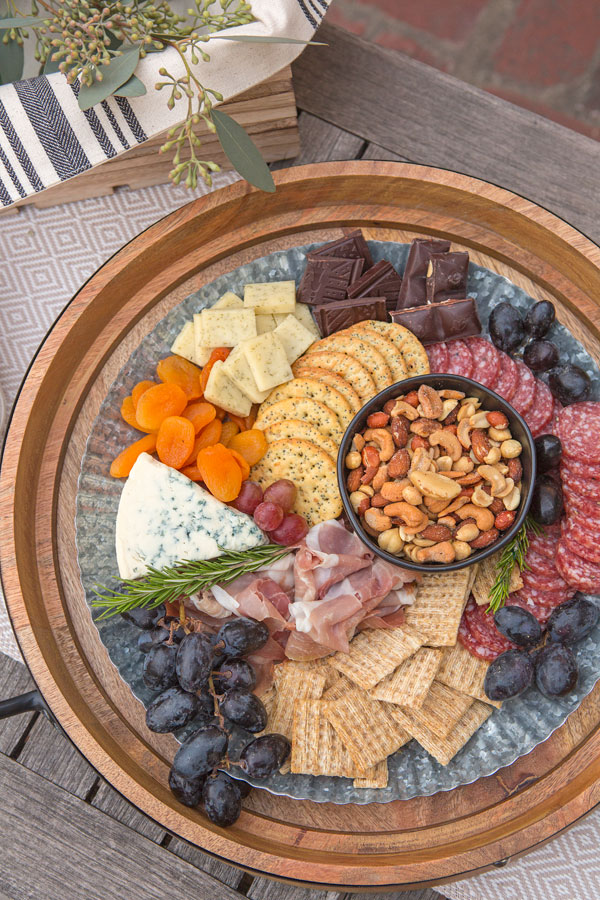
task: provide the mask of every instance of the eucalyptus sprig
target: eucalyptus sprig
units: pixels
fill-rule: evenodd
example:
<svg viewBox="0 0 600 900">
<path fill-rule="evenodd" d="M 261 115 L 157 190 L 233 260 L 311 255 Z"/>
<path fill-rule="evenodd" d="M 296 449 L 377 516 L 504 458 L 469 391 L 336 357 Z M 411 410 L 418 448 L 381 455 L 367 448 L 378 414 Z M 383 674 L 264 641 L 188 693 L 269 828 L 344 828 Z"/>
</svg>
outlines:
<svg viewBox="0 0 600 900">
<path fill-rule="evenodd" d="M 497 575 L 489 594 L 490 601 L 487 612 L 496 612 L 505 602 L 509 595 L 511 578 L 515 565 L 522 571 L 529 568 L 526 562 L 526 556 L 529 546 L 529 531 L 535 535 L 542 533 L 542 528 L 531 516 L 527 516 L 522 526 L 503 550 L 497 565 Z"/>
<path fill-rule="evenodd" d="M 118 589 L 97 585 L 94 592 L 98 598 L 92 601 L 92 607 L 105 609 L 99 618 L 103 619 L 136 608 L 155 608 L 162 603 L 175 602 L 218 584 L 227 584 L 244 574 L 256 571 L 264 566 L 270 565 L 290 554 L 290 549 L 277 544 L 267 544 L 244 551 L 228 551 L 211 560 L 185 561 L 160 569 L 149 567 L 147 572 L 141 579 L 127 579 L 121 582 Z"/>
</svg>

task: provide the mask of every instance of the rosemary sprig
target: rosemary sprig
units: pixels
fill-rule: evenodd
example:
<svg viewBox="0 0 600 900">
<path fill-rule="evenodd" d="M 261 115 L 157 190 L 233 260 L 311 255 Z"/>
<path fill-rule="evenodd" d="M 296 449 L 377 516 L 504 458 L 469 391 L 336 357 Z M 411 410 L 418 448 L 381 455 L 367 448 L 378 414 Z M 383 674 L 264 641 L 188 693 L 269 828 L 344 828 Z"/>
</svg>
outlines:
<svg viewBox="0 0 600 900">
<path fill-rule="evenodd" d="M 498 562 L 496 579 L 489 593 L 490 600 L 487 612 L 496 612 L 505 602 L 509 594 L 511 575 L 516 564 L 520 571 L 529 568 L 525 559 L 529 545 L 529 531 L 536 535 L 542 533 L 542 528 L 531 516 L 527 516 L 522 526 L 510 542 L 505 547 Z"/>
<path fill-rule="evenodd" d="M 183 596 L 189 596 L 218 583 L 227 585 L 241 575 L 252 572 L 275 562 L 289 554 L 290 549 L 277 544 L 267 544 L 245 551 L 229 551 L 211 560 L 183 561 L 173 566 L 160 569 L 149 567 L 148 571 L 142 578 L 124 580 L 118 589 L 97 585 L 94 591 L 98 599 L 92 601 L 92 607 L 105 609 L 98 619 L 103 619 L 138 607 L 153 608 L 167 602 L 176 602 Z"/>
</svg>

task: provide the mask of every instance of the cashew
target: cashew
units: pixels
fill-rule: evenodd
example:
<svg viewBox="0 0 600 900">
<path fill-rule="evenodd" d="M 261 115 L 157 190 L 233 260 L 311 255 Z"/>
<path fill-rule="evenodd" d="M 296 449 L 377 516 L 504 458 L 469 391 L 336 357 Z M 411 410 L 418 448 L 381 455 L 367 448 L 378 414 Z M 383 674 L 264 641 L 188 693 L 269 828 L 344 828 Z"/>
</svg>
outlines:
<svg viewBox="0 0 600 900">
<path fill-rule="evenodd" d="M 454 519 L 451 515 L 447 516 L 438 517 L 437 524 L 440 525 L 444 525 L 452 529 L 455 528 L 456 524 Z"/>
<path fill-rule="evenodd" d="M 470 502 L 470 498 L 463 496 L 459 496 L 448 505 L 441 510 L 438 511 L 438 515 L 442 517 L 456 512 L 463 506 Z"/>
<path fill-rule="evenodd" d="M 462 405 L 457 415 L 457 421 L 460 422 L 467 420 L 476 413 L 476 408 L 474 404 L 466 400 Z"/>
<path fill-rule="evenodd" d="M 402 487 L 402 498 L 407 502 L 415 506 L 419 506 L 423 502 L 423 498 L 419 491 L 412 485 L 408 485 Z"/>
<path fill-rule="evenodd" d="M 367 442 L 374 442 L 379 449 L 379 455 L 381 462 L 387 462 L 393 455 L 395 451 L 395 445 L 391 433 L 384 428 L 377 428 L 375 429 L 367 429 L 364 433 L 364 437 Z"/>
<path fill-rule="evenodd" d="M 358 490 L 371 499 L 374 495 L 375 491 L 371 485 L 363 484 Z"/>
<path fill-rule="evenodd" d="M 467 404 L 470 404 L 474 406 L 474 411 L 477 411 L 481 406 L 482 401 L 476 397 L 467 397 L 464 402 Z"/>
<path fill-rule="evenodd" d="M 522 446 L 519 441 L 512 439 L 502 441 L 500 448 L 502 456 L 507 459 L 516 458 L 522 453 Z"/>
<path fill-rule="evenodd" d="M 442 472 L 451 472 L 453 465 L 453 459 L 449 456 L 439 456 L 436 461 L 437 471 Z"/>
<path fill-rule="evenodd" d="M 452 545 L 455 551 L 455 560 L 462 560 L 468 558 L 471 554 L 472 551 L 469 545 L 465 542 L 457 540 L 452 541 Z"/>
<path fill-rule="evenodd" d="M 477 525 L 480 531 L 488 531 L 494 526 L 494 515 L 489 509 L 478 507 L 472 503 L 468 503 L 461 507 L 457 512 L 458 517 L 462 520 L 470 517 L 474 518 Z"/>
<path fill-rule="evenodd" d="M 353 470 L 357 468 L 361 465 L 361 454 L 357 451 L 352 451 L 347 454 L 345 460 L 345 464 L 347 468 Z"/>
<path fill-rule="evenodd" d="M 469 424 L 474 428 L 489 428 L 490 424 L 487 418 L 487 414 L 485 411 L 481 411 L 474 414 L 469 417 Z"/>
<path fill-rule="evenodd" d="M 443 401 L 442 406 L 442 414 L 437 418 L 442 421 L 456 408 L 458 404 L 458 400 L 454 399 L 448 399 Z"/>
<path fill-rule="evenodd" d="M 427 385 L 423 384 L 418 388 L 417 395 L 424 414 L 428 419 L 436 419 L 441 415 L 443 407 L 441 398 L 435 389 Z"/>
<path fill-rule="evenodd" d="M 396 401 L 390 412 L 391 417 L 402 415 L 410 421 L 416 420 L 419 416 L 419 414 L 415 408 L 403 400 L 396 400 Z"/>
<path fill-rule="evenodd" d="M 506 477 L 509 473 L 509 469 L 507 465 L 502 462 L 500 462 L 496 464 L 496 468 Z"/>
<path fill-rule="evenodd" d="M 403 492 L 406 488 L 402 484 L 391 481 L 387 481 L 380 487 L 381 496 L 389 502 L 400 501 L 403 499 Z"/>
<path fill-rule="evenodd" d="M 506 488 L 506 480 L 502 474 L 493 466 L 489 465 L 479 465 L 477 469 L 478 473 L 491 485 L 492 496 L 495 497 Z"/>
<path fill-rule="evenodd" d="M 428 452 L 428 454 L 432 460 L 436 461 L 436 465 L 435 469 L 437 469 L 437 461 L 440 456 L 440 452 L 439 447 L 431 447 Z"/>
<path fill-rule="evenodd" d="M 365 501 L 365 494 L 361 491 L 355 491 L 350 494 L 349 497 L 350 502 L 355 512 L 357 512 L 361 502 Z"/>
<path fill-rule="evenodd" d="M 413 453 L 410 468 L 411 471 L 431 471 L 433 467 L 433 463 L 426 450 L 419 446 Z"/>
<path fill-rule="evenodd" d="M 414 555 L 419 549 L 419 548 L 415 546 L 412 542 L 409 542 L 404 545 L 403 551 L 407 557 L 413 561 L 416 561 Z"/>
<path fill-rule="evenodd" d="M 446 455 L 450 457 L 453 462 L 458 461 L 462 455 L 462 449 L 460 439 L 450 431 L 441 429 L 435 431 L 429 435 L 429 441 L 430 445 L 443 447 L 446 452 Z"/>
<path fill-rule="evenodd" d="M 481 462 L 474 453 L 472 449 L 471 449 L 469 454 L 469 458 L 477 465 Z"/>
<path fill-rule="evenodd" d="M 507 496 L 503 498 L 503 504 L 507 510 L 515 510 L 519 506 L 521 495 L 520 486 L 514 486 L 511 492 Z"/>
<path fill-rule="evenodd" d="M 509 495 L 514 487 L 514 482 L 512 478 L 507 477 L 505 480 L 506 484 L 505 488 L 498 494 L 496 496 L 501 499 Z"/>
<path fill-rule="evenodd" d="M 466 523 L 458 528 L 455 534 L 456 539 L 467 543 L 477 538 L 481 532 L 475 523 Z"/>
<path fill-rule="evenodd" d="M 426 515 L 420 510 L 411 504 L 404 501 L 390 503 L 384 507 L 385 515 L 390 516 L 399 517 L 403 519 L 407 527 L 412 528 L 419 528 L 419 530 L 427 526 L 428 519 Z"/>
<path fill-rule="evenodd" d="M 479 507 L 489 507 L 493 503 L 494 499 L 491 495 L 486 492 L 480 484 L 475 489 L 471 497 L 471 502 Z"/>
<path fill-rule="evenodd" d="M 467 456 L 463 456 L 458 460 L 456 461 L 453 467 L 455 471 L 459 471 L 465 474 L 472 472 L 474 468 L 474 464 L 472 460 Z"/>
<path fill-rule="evenodd" d="M 441 474 L 430 472 L 410 471 L 409 476 L 410 480 L 425 497 L 430 497 L 434 499 L 445 500 L 449 501 L 458 496 L 461 491 L 461 487 L 452 480 Z"/>
<path fill-rule="evenodd" d="M 384 513 L 381 509 L 371 508 L 366 511 L 364 518 L 367 525 L 376 532 L 384 532 L 391 528 L 392 524 L 390 517 Z"/>
<path fill-rule="evenodd" d="M 388 471 L 388 465 L 383 463 L 379 468 L 372 481 L 371 484 L 375 492 L 379 492 L 384 484 L 389 480 Z"/>
<path fill-rule="evenodd" d="M 488 431 L 489 437 L 495 440 L 502 442 L 513 438 L 509 429 L 501 429 L 491 426 Z"/>
<path fill-rule="evenodd" d="M 463 418 L 459 423 L 457 427 L 457 438 L 463 448 L 470 449 L 471 445 L 471 438 L 470 434 L 471 428 L 468 418 Z"/>
<path fill-rule="evenodd" d="M 450 541 L 437 543 L 432 547 L 419 549 L 414 558 L 421 563 L 433 562 L 448 563 L 455 561 L 455 549 Z"/>
<path fill-rule="evenodd" d="M 352 449 L 361 452 L 365 445 L 365 441 L 361 433 L 356 433 L 353 438 L 352 443 Z"/>
<path fill-rule="evenodd" d="M 392 528 L 382 533 L 381 532 L 378 538 L 378 543 L 381 549 L 391 553 L 396 554 L 400 552 L 404 546 L 404 542 L 400 536 L 399 529 L 397 528 Z"/>
<path fill-rule="evenodd" d="M 484 462 L 487 464 L 492 465 L 500 461 L 501 457 L 501 453 L 499 447 L 495 446 L 492 446 L 488 454 L 484 458 Z"/>
<path fill-rule="evenodd" d="M 440 396 L 444 399 L 451 399 L 462 400 L 465 396 L 464 392 L 458 391 L 451 389 L 443 389 L 438 392 Z"/>
</svg>

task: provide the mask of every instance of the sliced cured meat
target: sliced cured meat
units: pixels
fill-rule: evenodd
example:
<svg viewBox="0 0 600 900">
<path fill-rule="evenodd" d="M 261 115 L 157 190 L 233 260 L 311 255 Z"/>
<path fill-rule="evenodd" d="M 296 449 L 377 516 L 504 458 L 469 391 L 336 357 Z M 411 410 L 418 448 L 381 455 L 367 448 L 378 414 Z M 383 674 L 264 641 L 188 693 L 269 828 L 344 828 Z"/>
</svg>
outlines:
<svg viewBox="0 0 600 900">
<path fill-rule="evenodd" d="M 600 461 L 600 402 L 587 401 L 570 405 L 561 410 L 558 421 L 558 435 L 562 442 L 564 455 L 588 464 Z"/>
<path fill-rule="evenodd" d="M 472 634 L 466 622 L 464 613 L 459 626 L 458 635 L 458 640 L 471 654 L 480 659 L 491 661 L 499 655 L 499 651 L 495 651 L 477 641 Z"/>
<path fill-rule="evenodd" d="M 562 465 L 566 471 L 576 476 L 583 478 L 590 478 L 594 480 L 600 480 L 600 464 L 589 464 L 581 462 L 570 457 L 564 457 L 562 461 Z"/>
<path fill-rule="evenodd" d="M 502 351 L 497 351 L 500 358 L 500 366 L 496 382 L 492 387 L 494 391 L 502 397 L 509 403 L 517 390 L 519 370 L 517 366 L 510 356 Z"/>
<path fill-rule="evenodd" d="M 570 551 L 562 538 L 557 549 L 557 568 L 570 586 L 578 590 L 591 593 L 600 593 L 600 565 L 583 559 Z"/>
<path fill-rule="evenodd" d="M 498 351 L 491 342 L 480 337 L 472 337 L 467 339 L 466 344 L 473 358 L 473 373 L 471 377 L 476 381 L 487 387 L 494 387 L 500 368 L 501 361 Z"/>
<path fill-rule="evenodd" d="M 511 404 L 517 412 L 523 416 L 531 409 L 534 400 L 536 379 L 529 368 L 519 360 L 515 362 L 518 369 L 518 385 L 516 391 L 511 400 Z"/>
<path fill-rule="evenodd" d="M 536 553 L 553 560 L 555 553 L 559 537 L 559 533 L 557 529 L 556 533 L 550 533 L 544 532 L 538 535 L 529 536 L 529 548 Z"/>
<path fill-rule="evenodd" d="M 493 614 L 486 612 L 487 607 L 484 605 L 478 606 L 471 596 L 465 611 L 467 624 L 474 638 L 484 646 L 486 646 L 495 651 L 499 654 L 516 646 L 501 634 L 498 630 L 494 622 Z"/>
<path fill-rule="evenodd" d="M 572 516 L 567 519 L 564 526 L 562 534 L 563 536 L 568 534 L 572 539 L 577 541 L 585 546 L 596 547 L 600 547 L 600 521 L 587 519 L 577 516 Z"/>
<path fill-rule="evenodd" d="M 430 365 L 430 371 L 433 373 L 443 373 L 447 372 L 448 358 L 448 352 L 447 345 L 443 342 L 437 342 L 426 347 L 426 350 Z"/>
<path fill-rule="evenodd" d="M 581 496 L 587 497 L 591 500 L 600 501 L 600 481 L 581 477 L 574 474 L 565 467 L 561 466 L 560 474 L 564 487 Z M 598 440 L 600 440 L 600 431 Z"/>
<path fill-rule="evenodd" d="M 550 424 L 553 415 L 554 399 L 548 386 L 539 379 L 535 379 L 535 393 L 532 407 L 525 416 L 526 421 L 534 436 L 545 432 L 545 430 Z"/>
<path fill-rule="evenodd" d="M 545 589 L 539 589 L 529 586 L 524 585 L 518 593 L 530 600 L 540 607 L 548 607 L 553 608 L 573 596 L 575 590 L 568 585 L 559 590 L 552 591 Z"/>
<path fill-rule="evenodd" d="M 566 530 L 563 536 L 563 540 L 566 546 L 570 551 L 583 559 L 600 565 L 600 542 L 583 544 L 573 536 L 573 533 Z"/>
<path fill-rule="evenodd" d="M 564 489 L 565 508 L 568 515 L 578 511 L 584 515 L 592 519 L 600 519 L 600 503 L 581 496 L 573 492 L 568 489 Z"/>
<path fill-rule="evenodd" d="M 549 606 L 545 607 L 541 606 L 529 597 L 521 595 L 521 592 L 515 592 L 507 597 L 506 605 L 514 605 L 526 609 L 531 612 L 541 625 L 545 625 L 554 608 Z"/>
<path fill-rule="evenodd" d="M 526 555 L 526 562 L 528 569 L 523 570 L 541 575 L 554 574 L 556 571 L 554 564 L 553 557 L 545 556 L 531 549 L 531 546 Z"/>
<path fill-rule="evenodd" d="M 558 436 L 558 423 L 560 414 L 563 408 L 562 404 L 555 398 L 553 411 L 552 420 L 549 426 L 549 433 L 553 433 L 554 435 Z"/>
<path fill-rule="evenodd" d="M 472 376 L 474 362 L 471 354 L 465 342 L 461 340 L 454 340 L 447 343 L 448 359 L 446 372 L 450 374 L 460 375 L 469 378 Z"/>
<path fill-rule="evenodd" d="M 521 576 L 524 584 L 524 588 L 532 588 L 539 591 L 543 591 L 556 592 L 564 590 L 567 586 L 564 579 L 558 571 L 550 572 L 545 575 L 532 573 L 534 572 L 522 571 Z"/>
</svg>

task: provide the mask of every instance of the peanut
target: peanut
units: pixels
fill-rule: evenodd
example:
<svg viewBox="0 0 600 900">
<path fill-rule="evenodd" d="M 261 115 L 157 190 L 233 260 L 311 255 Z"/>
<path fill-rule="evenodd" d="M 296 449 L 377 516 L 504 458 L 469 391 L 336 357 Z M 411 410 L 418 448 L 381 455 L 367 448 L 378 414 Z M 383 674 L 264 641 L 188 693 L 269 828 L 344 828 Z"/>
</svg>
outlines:
<svg viewBox="0 0 600 900">
<path fill-rule="evenodd" d="M 361 433 L 356 433 L 353 438 L 352 443 L 352 449 L 357 451 L 361 453 L 366 443 Z"/>
<path fill-rule="evenodd" d="M 358 490 L 363 493 L 369 498 L 373 497 L 373 496 L 375 492 L 371 485 L 363 484 L 361 484 L 361 486 Z"/>
<path fill-rule="evenodd" d="M 345 464 L 348 469 L 357 469 L 361 464 L 361 454 L 357 451 L 352 451 L 347 454 L 345 460 Z"/>
<path fill-rule="evenodd" d="M 468 543 L 476 539 L 479 535 L 480 531 L 475 522 L 469 522 L 461 525 L 455 532 L 455 539 Z"/>
<path fill-rule="evenodd" d="M 453 540 L 452 543 L 455 553 L 455 560 L 462 560 L 468 558 L 471 554 L 471 548 L 468 543 L 461 541 L 457 540 Z"/>
<path fill-rule="evenodd" d="M 519 441 L 512 439 L 502 441 L 500 448 L 502 456 L 506 459 L 516 458 L 522 451 L 522 446 Z"/>
<path fill-rule="evenodd" d="M 415 450 L 420 448 L 429 450 L 429 444 L 426 438 L 419 435 L 413 435 L 410 440 L 410 449 Z"/>
<path fill-rule="evenodd" d="M 511 439 L 512 435 L 509 429 L 497 429 L 492 426 L 489 428 L 488 433 L 490 438 L 499 442 Z"/>
<path fill-rule="evenodd" d="M 411 405 L 415 408 L 419 405 L 419 397 L 417 391 L 412 390 L 404 398 L 407 403 Z"/>
<path fill-rule="evenodd" d="M 404 542 L 400 536 L 399 529 L 395 527 L 381 533 L 378 538 L 378 543 L 381 548 L 389 553 L 396 554 L 400 552 L 404 546 Z"/>
</svg>

